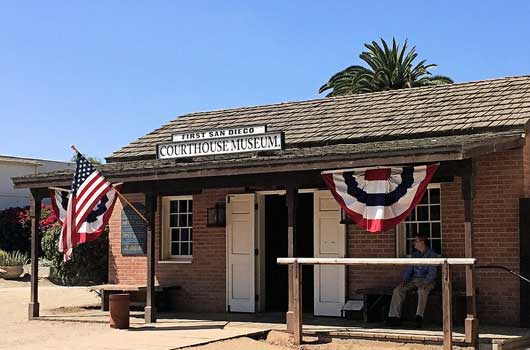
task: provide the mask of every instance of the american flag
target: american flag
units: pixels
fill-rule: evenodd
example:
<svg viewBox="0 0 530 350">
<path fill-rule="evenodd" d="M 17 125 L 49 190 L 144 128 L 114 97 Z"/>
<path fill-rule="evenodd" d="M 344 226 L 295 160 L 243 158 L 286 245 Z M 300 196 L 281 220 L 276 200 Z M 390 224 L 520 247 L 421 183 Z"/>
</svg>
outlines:
<svg viewBox="0 0 530 350">
<path fill-rule="evenodd" d="M 115 191 L 110 182 L 107 181 L 85 157 L 76 151 L 76 168 L 69 197 L 68 204 L 59 242 L 59 251 L 65 254 L 65 260 L 68 260 L 71 255 L 72 251 L 77 245 L 86 241 L 86 232 L 79 231 L 94 208 L 109 191 Z M 115 199 L 114 192 L 113 194 L 112 198 Z"/>
</svg>

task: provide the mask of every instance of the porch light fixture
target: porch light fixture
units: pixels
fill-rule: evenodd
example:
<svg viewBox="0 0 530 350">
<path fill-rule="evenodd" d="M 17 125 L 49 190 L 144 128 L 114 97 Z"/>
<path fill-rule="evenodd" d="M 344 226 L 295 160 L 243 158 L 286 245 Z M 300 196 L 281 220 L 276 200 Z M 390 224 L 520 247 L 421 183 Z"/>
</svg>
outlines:
<svg viewBox="0 0 530 350">
<path fill-rule="evenodd" d="M 346 213 L 344 209 L 341 208 L 341 217 L 340 224 L 354 224 L 354 222 L 352 218 Z"/>
<path fill-rule="evenodd" d="M 215 207 L 213 208 L 208 208 L 207 211 L 207 227 L 225 227 L 226 225 L 226 207 L 225 203 L 216 203 Z"/>
</svg>

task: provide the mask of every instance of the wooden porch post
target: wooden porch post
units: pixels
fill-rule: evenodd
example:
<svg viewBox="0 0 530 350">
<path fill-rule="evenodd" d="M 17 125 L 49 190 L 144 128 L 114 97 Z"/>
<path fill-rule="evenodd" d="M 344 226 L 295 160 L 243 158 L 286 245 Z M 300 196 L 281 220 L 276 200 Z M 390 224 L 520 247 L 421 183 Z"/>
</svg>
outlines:
<svg viewBox="0 0 530 350">
<path fill-rule="evenodd" d="M 293 268 L 293 328 L 294 344 L 299 346 L 302 342 L 302 326 L 303 322 L 302 301 L 302 265 L 298 263 L 292 264 Z"/>
<path fill-rule="evenodd" d="M 28 306 L 28 319 L 31 320 L 39 317 L 38 285 L 38 247 L 37 245 L 39 241 L 37 236 L 38 236 L 40 230 L 39 225 L 41 213 L 41 205 L 42 197 L 38 190 L 34 189 L 30 189 L 30 206 L 31 228 L 31 291 L 30 302 Z"/>
<path fill-rule="evenodd" d="M 297 188 L 291 184 L 286 187 L 286 201 L 288 213 L 288 257 L 295 257 L 296 231 L 296 215 L 297 193 Z M 289 299 L 288 304 L 288 311 L 286 315 L 287 325 L 287 331 L 294 332 L 294 326 L 293 322 L 294 312 L 294 288 L 293 283 L 294 279 L 293 272 L 293 265 L 288 265 L 288 295 Z"/>
<path fill-rule="evenodd" d="M 443 320 L 443 346 L 444 350 L 452 350 L 452 284 L 450 266 L 447 262 L 442 265 L 442 282 Z"/>
<path fill-rule="evenodd" d="M 145 319 L 145 323 L 151 323 L 156 322 L 155 289 L 154 281 L 155 279 L 155 235 L 155 215 L 157 207 L 157 197 L 152 193 L 146 193 L 145 197 L 146 217 L 149 222 L 147 226 L 147 286 L 146 294 Z"/>
<path fill-rule="evenodd" d="M 473 201 L 475 194 L 474 174 L 476 166 L 472 159 L 469 163 L 469 167 L 462 178 L 462 193 L 464 201 L 464 222 L 465 244 L 465 258 L 473 258 Z M 467 313 L 465 321 L 465 337 L 466 343 L 476 347 L 478 343 L 478 323 L 476 307 L 476 297 L 474 271 L 474 266 L 465 266 L 466 276 L 466 305 Z"/>
</svg>

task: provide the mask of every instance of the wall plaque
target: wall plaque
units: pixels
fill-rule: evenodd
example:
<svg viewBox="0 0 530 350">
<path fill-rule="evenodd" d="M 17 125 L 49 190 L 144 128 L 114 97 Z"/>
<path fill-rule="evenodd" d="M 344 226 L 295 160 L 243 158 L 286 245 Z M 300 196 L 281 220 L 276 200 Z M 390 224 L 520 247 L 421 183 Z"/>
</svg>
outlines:
<svg viewBox="0 0 530 350">
<path fill-rule="evenodd" d="M 122 255 L 146 255 L 146 246 L 147 226 L 143 219 L 128 205 L 123 207 L 121 214 L 121 251 Z M 142 203 L 132 203 L 141 213 L 145 215 L 145 205 Z"/>
</svg>

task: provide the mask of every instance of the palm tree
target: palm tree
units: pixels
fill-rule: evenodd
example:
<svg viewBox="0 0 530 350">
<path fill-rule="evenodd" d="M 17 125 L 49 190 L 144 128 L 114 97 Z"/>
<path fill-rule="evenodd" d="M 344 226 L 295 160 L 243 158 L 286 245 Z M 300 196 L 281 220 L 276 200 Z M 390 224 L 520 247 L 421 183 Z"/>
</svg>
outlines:
<svg viewBox="0 0 530 350">
<path fill-rule="evenodd" d="M 373 40 L 371 44 L 363 45 L 369 50 L 361 53 L 360 57 L 370 68 L 358 65 L 351 66 L 335 74 L 319 89 L 319 93 L 330 90 L 327 96 L 335 96 L 416 87 L 450 84 L 454 81 L 448 77 L 439 75 L 431 75 L 429 69 L 437 66 L 434 64 L 427 64 L 425 59 L 414 65 L 417 55 L 415 46 L 407 52 L 407 39 L 401 49 L 393 37 L 392 48 L 389 48 L 385 40 L 381 39 L 382 46 Z"/>
</svg>

